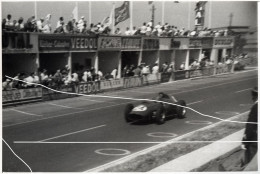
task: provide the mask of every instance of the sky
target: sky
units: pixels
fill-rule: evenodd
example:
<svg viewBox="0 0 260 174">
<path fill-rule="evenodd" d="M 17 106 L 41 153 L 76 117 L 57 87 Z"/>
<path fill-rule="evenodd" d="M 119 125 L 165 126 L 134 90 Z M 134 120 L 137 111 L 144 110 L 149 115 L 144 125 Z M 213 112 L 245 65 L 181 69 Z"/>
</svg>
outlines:
<svg viewBox="0 0 260 174">
<path fill-rule="evenodd" d="M 232 26 L 244 26 L 257 27 L 257 8 L 258 2 L 254 1 L 207 1 L 205 9 L 205 27 L 212 28 L 223 27 L 229 25 L 230 17 L 231 12 L 233 15 L 232 22 Z M 36 1 L 37 8 L 35 8 L 35 1 L 14 1 L 6 0 L 1 2 L 2 19 L 6 18 L 7 14 L 11 14 L 13 20 L 23 16 L 25 22 L 31 16 L 37 13 L 37 18 L 44 17 L 48 14 L 52 14 L 51 25 L 54 30 L 59 17 L 63 16 L 66 22 L 72 18 L 72 12 L 76 5 L 76 1 Z M 164 23 L 166 22 L 179 28 L 194 29 L 195 7 L 196 1 L 179 1 L 179 3 L 175 3 L 174 1 L 164 1 Z M 84 16 L 89 26 L 90 18 L 89 7 L 91 7 L 91 23 L 97 24 L 99 22 L 109 15 L 113 7 L 113 3 L 115 3 L 115 9 L 123 4 L 123 1 L 90 1 L 78 1 L 79 17 Z M 148 1 L 133 1 L 132 18 L 133 26 L 139 27 L 142 26 L 143 22 L 149 22 L 151 19 L 151 9 L 152 5 L 148 5 Z M 162 16 L 162 7 L 163 1 L 152 1 L 156 8 L 155 13 L 155 24 L 163 21 Z M 120 23 L 115 27 L 119 27 L 124 32 L 125 28 L 130 26 L 130 18 L 125 21 Z"/>
</svg>

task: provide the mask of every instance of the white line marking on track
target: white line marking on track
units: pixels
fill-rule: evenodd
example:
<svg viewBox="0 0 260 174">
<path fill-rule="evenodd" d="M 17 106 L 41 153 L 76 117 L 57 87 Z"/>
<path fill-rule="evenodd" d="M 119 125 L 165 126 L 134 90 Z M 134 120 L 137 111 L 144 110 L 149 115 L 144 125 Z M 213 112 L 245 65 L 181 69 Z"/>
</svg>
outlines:
<svg viewBox="0 0 260 174">
<path fill-rule="evenodd" d="M 188 104 L 186 105 L 191 105 L 203 102 L 203 100 L 199 100 L 201 101 L 196 101 Z"/>
<path fill-rule="evenodd" d="M 66 136 L 75 134 L 87 131 L 95 129 L 106 126 L 107 125 L 102 125 L 98 126 L 86 129 L 82 130 L 69 133 L 63 135 L 57 136 L 51 138 L 43 139 L 45 140 L 41 140 L 38 142 L 42 142 L 50 140 L 59 138 L 64 137 Z"/>
<path fill-rule="evenodd" d="M 13 111 L 14 111 L 28 115 L 37 116 L 43 116 L 41 115 L 35 114 L 22 111 L 14 109 L 9 109 Z"/>
<path fill-rule="evenodd" d="M 47 103 L 50 105 L 56 106 L 64 108 L 73 109 L 83 109 L 81 108 L 70 107 L 68 106 L 62 105 L 51 103 Z"/>
<path fill-rule="evenodd" d="M 243 90 L 237 91 L 234 93 L 240 93 L 246 91 L 252 90 L 252 88 L 248 88 Z"/>
<path fill-rule="evenodd" d="M 53 142 L 48 142 L 30 141 L 14 141 L 15 144 L 171 144 L 175 142 L 178 143 L 211 143 L 215 142 L 224 143 L 248 142 L 259 142 L 257 141 L 244 141 L 240 140 L 236 141 L 203 141 L 198 141 L 194 140 L 190 141 L 183 141 L 175 140 L 177 141 L 173 141 L 169 142 L 168 141 L 160 142 L 162 141 L 146 142 L 63 142 L 59 141 Z"/>
<path fill-rule="evenodd" d="M 90 101 L 103 103 L 101 102 L 105 103 L 103 102 L 108 103 L 114 103 L 116 102 L 104 101 L 94 100 L 83 98 L 79 98 L 79 100 Z"/>
</svg>

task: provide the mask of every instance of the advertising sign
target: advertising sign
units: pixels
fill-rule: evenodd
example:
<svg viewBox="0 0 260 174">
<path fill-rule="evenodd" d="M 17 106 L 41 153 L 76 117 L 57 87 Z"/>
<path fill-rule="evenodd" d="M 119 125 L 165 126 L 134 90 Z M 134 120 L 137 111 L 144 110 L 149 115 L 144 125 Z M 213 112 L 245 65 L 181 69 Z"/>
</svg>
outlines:
<svg viewBox="0 0 260 174">
<path fill-rule="evenodd" d="M 202 46 L 202 40 L 199 38 L 190 38 L 189 44 L 189 48 L 201 48 Z"/>
<path fill-rule="evenodd" d="M 71 50 L 96 50 L 97 48 L 97 38 L 95 37 L 88 37 L 80 36 L 74 37 L 74 36 L 70 38 L 71 46 Z"/>
<path fill-rule="evenodd" d="M 172 45 L 171 45 L 173 41 L 173 39 L 171 38 L 160 38 L 160 50 L 168 50 L 172 49 Z"/>
<path fill-rule="evenodd" d="M 136 49 L 141 49 L 141 37 L 122 37 L 122 48 L 123 50 Z"/>
<path fill-rule="evenodd" d="M 188 49 L 189 47 L 189 38 L 184 38 L 178 37 L 180 38 L 173 38 L 171 41 L 171 48 L 176 49 Z"/>
<path fill-rule="evenodd" d="M 202 68 L 202 70 L 201 71 L 203 76 L 210 76 L 214 74 L 214 67 L 210 67 L 208 68 L 207 66 L 206 68 Z"/>
<path fill-rule="evenodd" d="M 189 71 L 175 71 L 174 74 L 174 80 L 179 80 L 188 79 L 189 77 Z"/>
<path fill-rule="evenodd" d="M 26 89 L 19 89 L 6 91 L 2 91 L 2 99 L 3 103 L 6 102 L 17 101 L 31 99 L 41 98 L 42 96 L 42 88 L 30 88 Z"/>
<path fill-rule="evenodd" d="M 98 38 L 98 49 L 101 50 L 120 50 L 121 48 L 121 37 L 113 37 L 105 36 L 107 37 L 102 36 Z"/>
<path fill-rule="evenodd" d="M 234 39 L 231 37 L 216 37 L 218 38 L 214 38 L 214 45 L 213 43 L 214 48 L 224 48 L 222 47 L 227 48 L 227 47 L 232 48 L 234 45 Z"/>
<path fill-rule="evenodd" d="M 168 82 L 170 81 L 170 78 L 172 73 L 161 73 L 161 83 Z"/>
<path fill-rule="evenodd" d="M 115 79 L 111 80 L 105 80 L 100 82 L 100 88 L 101 90 L 114 89 L 123 87 L 123 84 L 124 80 L 122 79 Z"/>
<path fill-rule="evenodd" d="M 123 87 L 125 88 L 129 88 L 133 87 L 142 86 L 142 79 L 139 77 L 131 77 L 127 78 L 124 78 L 124 83 Z"/>
<path fill-rule="evenodd" d="M 76 96 L 75 95 L 63 93 L 57 92 L 49 89 L 43 88 L 43 99 L 46 100 L 52 100 L 68 98 Z M 72 85 L 63 85 L 57 88 L 55 88 L 55 90 L 63 92 L 74 93 L 75 93 L 75 87 L 77 86 L 70 84 Z"/>
<path fill-rule="evenodd" d="M 213 38 L 211 37 L 207 38 L 209 37 L 204 37 L 206 38 L 202 38 L 202 48 L 212 48 L 213 46 Z"/>
<path fill-rule="evenodd" d="M 191 70 L 189 71 L 190 73 L 190 78 L 198 77 L 202 76 L 202 74 L 201 70 Z"/>
<path fill-rule="evenodd" d="M 159 39 L 157 38 L 143 38 L 143 49 L 146 50 L 150 50 L 159 49 Z"/>
<path fill-rule="evenodd" d="M 69 37 L 62 35 L 39 35 L 39 50 L 69 50 L 70 46 L 70 37 Z"/>
<path fill-rule="evenodd" d="M 79 84 L 76 88 L 76 93 L 83 94 L 88 94 L 95 93 L 100 91 L 100 82 L 90 82 L 86 83 L 83 83 Z"/>
</svg>

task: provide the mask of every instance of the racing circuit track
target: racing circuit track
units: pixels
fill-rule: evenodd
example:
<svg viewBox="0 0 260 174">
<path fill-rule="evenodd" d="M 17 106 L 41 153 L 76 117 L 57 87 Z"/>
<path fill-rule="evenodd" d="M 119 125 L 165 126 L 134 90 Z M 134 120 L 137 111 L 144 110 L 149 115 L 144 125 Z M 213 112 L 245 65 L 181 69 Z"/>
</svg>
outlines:
<svg viewBox="0 0 260 174">
<path fill-rule="evenodd" d="M 204 117 L 189 110 L 188 111 L 185 119 L 172 119 L 167 121 L 162 126 L 155 123 L 134 123 L 130 124 L 125 122 L 123 114 L 125 103 L 136 102 L 131 100 L 91 97 L 82 97 L 31 104 L 3 109 L 3 138 L 14 152 L 29 166 L 33 172 L 79 172 L 86 171 L 115 160 L 137 152 L 173 138 L 204 127 L 219 121 L 213 118 Z M 157 85 L 99 94 L 124 97 L 151 99 L 156 94 L 161 91 L 174 95 L 178 99 L 184 99 L 188 106 L 202 113 L 225 119 L 245 112 L 249 110 L 252 103 L 250 93 L 251 88 L 257 85 L 257 69 L 246 72 L 199 79 L 181 81 Z M 29 172 L 29 168 L 13 154 L 6 144 L 2 141 L 3 147 L 3 172 Z"/>
</svg>

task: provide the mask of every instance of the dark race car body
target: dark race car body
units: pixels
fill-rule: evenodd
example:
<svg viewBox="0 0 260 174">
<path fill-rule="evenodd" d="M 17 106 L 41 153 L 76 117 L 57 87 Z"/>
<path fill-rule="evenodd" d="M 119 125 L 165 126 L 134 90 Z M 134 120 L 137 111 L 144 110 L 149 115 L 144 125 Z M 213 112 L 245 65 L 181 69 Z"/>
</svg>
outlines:
<svg viewBox="0 0 260 174">
<path fill-rule="evenodd" d="M 181 100 L 177 101 L 174 97 L 166 95 L 164 98 L 160 98 L 158 101 L 166 102 L 168 103 L 177 104 L 175 105 L 167 104 L 159 102 L 153 101 L 146 101 L 139 104 L 135 106 L 131 104 L 126 105 L 125 112 L 125 119 L 127 122 L 138 121 L 150 121 L 154 120 L 159 124 L 163 124 L 165 121 L 166 117 L 168 117 L 172 116 L 172 117 L 176 116 L 179 118 L 184 118 L 186 113 L 186 109 L 180 106 L 186 106 L 186 105 L 185 101 Z"/>
</svg>

